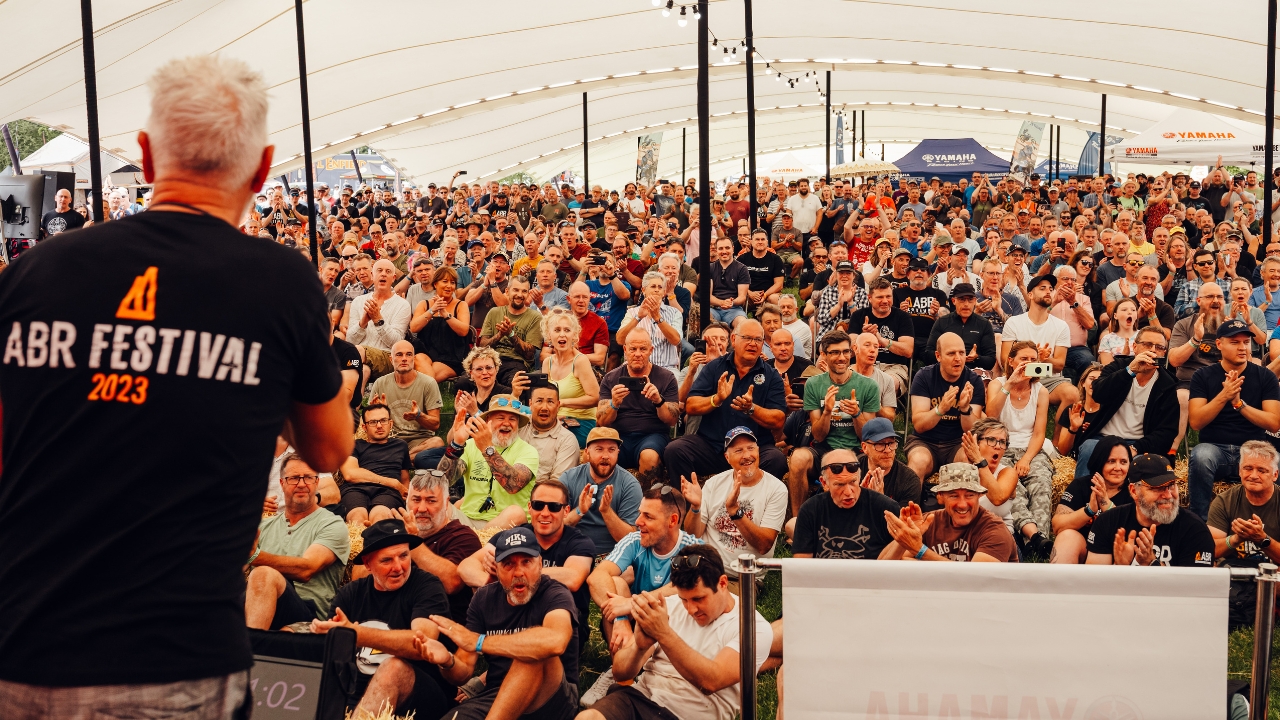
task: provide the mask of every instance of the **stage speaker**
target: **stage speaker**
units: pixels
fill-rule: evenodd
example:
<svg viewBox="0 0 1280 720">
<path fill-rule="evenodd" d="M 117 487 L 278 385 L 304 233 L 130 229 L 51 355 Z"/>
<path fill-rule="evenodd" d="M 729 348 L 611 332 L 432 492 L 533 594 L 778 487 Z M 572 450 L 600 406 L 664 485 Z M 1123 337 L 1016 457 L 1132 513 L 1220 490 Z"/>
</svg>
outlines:
<svg viewBox="0 0 1280 720">
<path fill-rule="evenodd" d="M 44 174 L 29 174 L 18 176 L 0 176 L 0 215 L 4 237 L 8 240 L 24 239 L 32 241 L 38 239 L 40 231 L 40 222 L 45 209 L 46 185 L 52 184 Z M 49 208 L 52 208 L 52 195 L 49 195 Z M 74 176 L 70 173 L 58 173 L 68 175 Z"/>
</svg>

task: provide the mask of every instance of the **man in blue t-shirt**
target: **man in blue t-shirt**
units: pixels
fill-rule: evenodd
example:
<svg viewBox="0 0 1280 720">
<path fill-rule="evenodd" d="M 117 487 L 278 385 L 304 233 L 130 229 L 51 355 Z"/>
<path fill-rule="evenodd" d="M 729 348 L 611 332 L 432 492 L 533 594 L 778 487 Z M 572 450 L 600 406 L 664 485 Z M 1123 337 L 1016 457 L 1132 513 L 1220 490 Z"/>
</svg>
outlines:
<svg viewBox="0 0 1280 720">
<path fill-rule="evenodd" d="M 727 431 L 738 426 L 746 426 L 758 437 L 771 437 L 773 430 L 782 428 L 786 417 L 786 380 L 762 358 L 764 331 L 757 320 L 742 320 L 730 337 L 731 352 L 707 363 L 694 381 L 686 401 L 686 414 L 701 417 L 698 433 L 679 437 L 667 446 L 664 457 L 670 483 L 674 485 L 683 477 L 687 479 L 696 473 L 703 478 L 730 469 L 723 455 L 723 442 Z M 760 449 L 760 467 L 780 479 L 787 471 L 787 459 L 773 443 L 764 443 Z"/>
<path fill-rule="evenodd" d="M 1234 473 L 1239 464 L 1240 445 L 1249 439 L 1275 443 L 1270 433 L 1280 432 L 1280 383 L 1270 369 L 1250 363 L 1252 335 L 1248 323 L 1233 318 L 1217 328 L 1215 344 L 1221 354 L 1221 361 L 1198 369 L 1190 380 L 1189 426 L 1199 432 L 1199 443 L 1191 451 L 1188 473 L 1190 511 L 1206 521 L 1213 496 L 1213 482 Z"/>
<path fill-rule="evenodd" d="M 616 334 L 624 318 L 627 308 L 627 302 L 631 297 L 631 287 L 619 277 L 614 257 L 601 253 L 597 254 L 593 253 L 588 259 L 586 270 L 588 276 L 586 282 L 591 294 L 591 311 L 605 320 L 611 335 Z"/>
</svg>

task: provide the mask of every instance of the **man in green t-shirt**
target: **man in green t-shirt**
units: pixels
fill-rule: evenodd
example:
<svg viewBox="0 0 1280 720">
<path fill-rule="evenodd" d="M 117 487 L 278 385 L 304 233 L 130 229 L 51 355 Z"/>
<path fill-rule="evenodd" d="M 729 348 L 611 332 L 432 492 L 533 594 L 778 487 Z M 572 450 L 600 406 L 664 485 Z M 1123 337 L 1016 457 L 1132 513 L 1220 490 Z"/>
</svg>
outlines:
<svg viewBox="0 0 1280 720">
<path fill-rule="evenodd" d="M 817 473 L 822 455 L 834 449 L 856 449 L 860 447 L 860 433 L 863 425 L 875 416 L 880 407 L 880 391 L 877 382 L 852 371 L 852 341 L 847 333 L 838 329 L 827 333 L 818 343 L 819 350 L 829 372 L 809 378 L 804 387 L 804 410 L 809 412 L 813 442 L 810 447 L 796 448 L 789 460 L 789 485 L 792 513 L 796 512 L 808 497 L 812 485 L 817 483 Z"/>
<path fill-rule="evenodd" d="M 527 276 L 518 275 L 511 277 L 507 290 L 509 304 L 492 308 L 487 313 L 478 342 L 479 346 L 494 347 L 501 359 L 497 380 L 498 384 L 510 386 L 512 376 L 518 371 L 530 371 L 539 355 L 543 344 L 540 313 L 529 305 L 530 282 Z"/>
<path fill-rule="evenodd" d="M 245 599 L 246 625 L 251 628 L 276 630 L 293 623 L 328 618 L 330 603 L 336 592 L 350 552 L 350 540 L 346 525 L 339 516 L 321 509 L 318 503 L 318 474 L 297 454 L 291 453 L 282 460 L 280 482 L 284 495 L 283 507 L 274 515 L 261 521 L 257 541 L 248 561 L 250 568 Z"/>
<path fill-rule="evenodd" d="M 464 479 L 464 497 L 456 504 L 455 519 L 478 531 L 489 527 L 502 528 L 512 527 L 529 521 L 524 509 L 528 504 L 539 464 L 538 453 L 534 447 L 517 436 L 517 431 L 530 421 L 530 409 L 512 395 L 501 394 L 491 397 L 488 410 L 479 415 L 457 414 L 449 435 L 450 441 L 444 456 L 437 466 L 452 482 L 460 477 Z"/>
</svg>

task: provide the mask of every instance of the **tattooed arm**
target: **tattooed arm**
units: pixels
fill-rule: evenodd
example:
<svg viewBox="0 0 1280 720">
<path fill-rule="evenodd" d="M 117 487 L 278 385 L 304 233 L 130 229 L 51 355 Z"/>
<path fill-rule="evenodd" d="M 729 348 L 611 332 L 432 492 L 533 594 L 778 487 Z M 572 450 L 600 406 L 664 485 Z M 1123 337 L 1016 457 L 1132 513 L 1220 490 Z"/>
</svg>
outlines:
<svg viewBox="0 0 1280 720">
<path fill-rule="evenodd" d="M 533 478 L 532 470 L 521 464 L 512 464 L 507 462 L 501 454 L 495 453 L 486 457 L 494 478 L 508 493 L 515 494 L 521 491 Z"/>
</svg>

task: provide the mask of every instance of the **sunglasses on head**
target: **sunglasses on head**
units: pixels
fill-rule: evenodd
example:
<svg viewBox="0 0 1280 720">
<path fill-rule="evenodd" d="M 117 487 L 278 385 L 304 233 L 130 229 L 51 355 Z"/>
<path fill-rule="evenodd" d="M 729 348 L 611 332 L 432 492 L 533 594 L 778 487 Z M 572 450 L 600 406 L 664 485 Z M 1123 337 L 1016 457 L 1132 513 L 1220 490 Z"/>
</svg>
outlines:
<svg viewBox="0 0 1280 720">
<path fill-rule="evenodd" d="M 530 500 L 530 508 L 536 512 L 540 512 L 548 508 L 553 512 L 561 512 L 565 506 L 566 503 L 536 500 Z"/>
<path fill-rule="evenodd" d="M 530 409 L 518 400 L 512 400 L 504 397 L 493 400 L 493 404 L 504 408 L 508 407 L 518 412 L 525 410 Z"/>
<path fill-rule="evenodd" d="M 835 462 L 823 466 L 823 470 L 830 470 L 832 474 L 837 475 L 842 474 L 847 471 L 851 473 L 856 473 L 860 471 L 860 465 L 856 462 L 851 462 L 845 463 Z"/>
<path fill-rule="evenodd" d="M 694 569 L 698 567 L 703 559 L 702 555 L 688 555 L 686 556 L 677 556 L 671 560 L 671 569 L 675 571 L 681 571 L 687 569 Z"/>
</svg>

